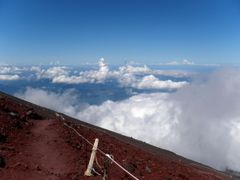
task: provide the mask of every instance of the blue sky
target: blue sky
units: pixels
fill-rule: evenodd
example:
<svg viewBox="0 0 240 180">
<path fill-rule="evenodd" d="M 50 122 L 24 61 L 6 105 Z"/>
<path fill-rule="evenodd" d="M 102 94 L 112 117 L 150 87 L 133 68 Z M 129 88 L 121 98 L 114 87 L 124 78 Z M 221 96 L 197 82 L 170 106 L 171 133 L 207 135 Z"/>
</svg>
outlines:
<svg viewBox="0 0 240 180">
<path fill-rule="evenodd" d="M 5 0 L 0 0 L 0 63 L 15 64 L 47 64 L 51 61 L 59 61 L 63 64 L 81 64 L 87 62 L 93 63 L 102 56 L 111 64 L 121 64 L 127 61 L 134 61 L 146 64 L 154 64 L 172 61 L 179 61 L 187 59 L 196 63 L 238 63 L 240 58 L 240 1 L 234 0 L 144 0 L 116 0 L 114 1 L 102 0 Z"/>
</svg>

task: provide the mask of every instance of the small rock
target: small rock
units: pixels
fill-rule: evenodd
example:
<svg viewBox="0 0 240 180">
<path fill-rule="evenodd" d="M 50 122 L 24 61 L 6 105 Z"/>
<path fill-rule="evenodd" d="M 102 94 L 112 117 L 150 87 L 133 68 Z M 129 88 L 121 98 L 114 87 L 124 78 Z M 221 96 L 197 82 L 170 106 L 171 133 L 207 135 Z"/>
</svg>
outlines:
<svg viewBox="0 0 240 180">
<path fill-rule="evenodd" d="M 185 180 L 190 179 L 188 177 L 183 174 L 179 173 L 181 174 L 178 174 L 178 177 L 182 179 L 187 179 Z"/>
<path fill-rule="evenodd" d="M 5 143 L 7 138 L 6 137 L 5 135 L 0 134 L 0 143 Z"/>
<path fill-rule="evenodd" d="M 17 163 L 12 166 L 14 167 L 21 166 L 21 164 L 22 163 L 18 162 Z"/>
<path fill-rule="evenodd" d="M 38 166 L 40 165 L 36 165 L 36 170 L 39 171 L 42 169 Z"/>
<path fill-rule="evenodd" d="M 32 133 L 29 131 L 24 132 L 28 135 Z"/>
<path fill-rule="evenodd" d="M 23 128 L 21 122 L 17 121 L 15 125 L 16 128 L 21 129 Z"/>
<path fill-rule="evenodd" d="M 32 114 L 33 112 L 34 111 L 30 110 L 26 112 L 27 117 L 28 116 Z"/>
<path fill-rule="evenodd" d="M 5 159 L 1 156 L 0 157 L 0 168 L 4 168 L 6 165 Z"/>
<path fill-rule="evenodd" d="M 13 112 L 10 112 L 9 115 L 14 117 L 17 116 L 17 113 Z"/>
<path fill-rule="evenodd" d="M 36 120 L 40 120 L 44 118 L 33 110 L 34 109 L 29 109 L 25 114 L 27 118 L 28 120 L 28 118 Z"/>
<path fill-rule="evenodd" d="M 40 120 L 44 118 L 40 115 L 34 112 L 31 114 L 31 118 L 36 120 Z"/>
<path fill-rule="evenodd" d="M 147 166 L 146 165 L 145 170 L 149 173 L 151 173 L 152 172 L 150 168 Z"/>
<path fill-rule="evenodd" d="M 137 168 L 137 165 L 132 163 L 127 163 L 125 166 L 125 167 L 130 173 L 134 172 Z"/>
<path fill-rule="evenodd" d="M 56 112 L 55 111 L 55 116 L 58 117 L 60 117 L 60 115 Z"/>
</svg>

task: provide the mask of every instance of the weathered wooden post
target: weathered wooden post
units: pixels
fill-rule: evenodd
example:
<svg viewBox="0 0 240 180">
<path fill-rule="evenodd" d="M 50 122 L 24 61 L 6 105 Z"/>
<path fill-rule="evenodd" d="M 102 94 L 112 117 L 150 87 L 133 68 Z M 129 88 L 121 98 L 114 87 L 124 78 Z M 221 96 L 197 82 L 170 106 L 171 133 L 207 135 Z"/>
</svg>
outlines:
<svg viewBox="0 0 240 180">
<path fill-rule="evenodd" d="M 95 158 L 98 145 L 99 140 L 100 139 L 96 138 L 93 146 L 89 162 L 87 169 L 84 174 L 86 176 L 93 176 L 93 174 L 91 173 L 93 165 Z"/>
</svg>

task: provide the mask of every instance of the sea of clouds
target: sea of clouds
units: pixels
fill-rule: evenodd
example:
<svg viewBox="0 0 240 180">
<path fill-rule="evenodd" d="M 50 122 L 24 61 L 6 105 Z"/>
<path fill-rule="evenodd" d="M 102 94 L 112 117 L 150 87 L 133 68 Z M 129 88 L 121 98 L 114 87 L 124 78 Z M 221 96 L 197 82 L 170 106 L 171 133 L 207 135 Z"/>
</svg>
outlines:
<svg viewBox="0 0 240 180">
<path fill-rule="evenodd" d="M 189 83 L 186 81 L 174 81 L 170 79 L 164 80 L 159 78 L 159 76 L 185 77 L 186 77 L 190 74 L 182 71 L 160 70 L 153 70 L 146 66 L 137 66 L 139 67 L 128 65 L 119 67 L 119 68 L 111 71 L 103 58 L 99 60 L 97 69 L 81 70 L 68 66 L 53 66 L 45 67 L 39 66 L 25 67 L 7 66 L 0 66 L 0 81 L 23 80 L 36 80 L 47 79 L 56 84 L 82 84 L 86 83 L 95 84 L 104 84 L 104 83 L 112 80 L 118 82 L 119 86 L 124 87 L 128 87 L 138 89 L 158 89 L 175 90 L 181 88 Z"/>
<path fill-rule="evenodd" d="M 102 83 L 109 77 L 115 77 L 122 86 L 129 86 L 137 88 L 153 88 L 158 87 L 177 88 L 178 90 L 171 93 L 165 93 L 161 92 L 136 94 L 126 99 L 119 101 L 114 101 L 108 100 L 99 105 L 94 105 L 82 106 L 77 100 L 78 94 L 73 90 L 67 90 L 62 93 L 58 93 L 40 89 L 27 88 L 25 92 L 16 94 L 19 97 L 35 103 L 67 114 L 85 121 L 119 133 L 139 139 L 162 148 L 168 149 L 176 153 L 186 157 L 214 167 L 221 170 L 228 168 L 236 170 L 240 170 L 240 156 L 239 152 L 240 146 L 240 73 L 238 69 L 224 68 L 209 74 L 198 75 L 191 83 L 185 82 L 178 82 L 164 81 L 164 85 L 153 75 L 164 72 L 150 70 L 148 67 L 136 67 L 128 66 L 119 68 L 117 71 L 110 71 L 104 63 L 100 62 L 100 69 L 83 72 L 73 77 L 66 73 L 66 67 L 45 70 L 37 69 L 32 70 L 39 73 L 39 78 L 44 76 L 53 80 L 52 82 L 56 84 L 55 78 L 62 83 L 80 83 L 85 82 L 98 83 Z M 142 74 L 141 79 L 136 75 Z"/>
<path fill-rule="evenodd" d="M 0 66 L 0 80 L 16 80 L 20 79 L 20 78 L 19 74 L 18 76 L 19 70 L 17 67 L 9 66 Z M 14 72 L 14 74 L 11 73 Z"/>
<path fill-rule="evenodd" d="M 130 87 L 138 89 L 178 89 L 189 83 L 185 81 L 175 82 L 171 80 L 161 80 L 156 77 L 156 75 L 169 75 L 179 77 L 183 77 L 188 75 L 184 72 L 172 71 L 167 71 L 153 70 L 145 66 L 141 67 L 137 67 L 129 65 L 120 67 L 116 70 L 110 70 L 108 66 L 105 62 L 103 58 L 98 61 L 99 68 L 97 70 L 77 71 L 71 72 L 71 69 L 65 66 L 57 66 L 51 67 L 47 69 L 43 69 L 39 67 L 32 67 L 31 71 L 36 73 L 36 77 L 39 79 L 46 78 L 51 79 L 53 83 L 79 84 L 88 83 L 103 83 L 109 80 L 113 79 L 117 81 L 122 87 Z"/>
</svg>

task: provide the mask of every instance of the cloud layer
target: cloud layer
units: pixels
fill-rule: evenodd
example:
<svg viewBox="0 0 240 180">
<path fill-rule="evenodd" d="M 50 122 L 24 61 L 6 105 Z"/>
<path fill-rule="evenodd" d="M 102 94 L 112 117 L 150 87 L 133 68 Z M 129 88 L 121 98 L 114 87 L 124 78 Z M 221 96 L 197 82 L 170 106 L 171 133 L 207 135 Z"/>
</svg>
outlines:
<svg viewBox="0 0 240 180">
<path fill-rule="evenodd" d="M 153 75 L 147 75 L 142 78 L 138 79 L 134 76 L 130 74 L 126 74 L 120 78 L 119 81 L 122 86 L 131 87 L 138 89 L 178 89 L 188 84 L 189 83 L 185 81 L 175 82 L 171 80 L 160 80 Z"/>
<path fill-rule="evenodd" d="M 111 71 L 105 62 L 104 59 L 100 59 L 98 63 L 100 68 L 97 70 L 82 71 L 77 75 L 71 75 L 66 71 L 64 67 L 55 67 L 41 72 L 41 74 L 37 77 L 48 78 L 52 79 L 53 84 L 54 83 L 80 84 L 83 83 L 103 83 L 109 80 L 113 79 L 117 81 L 121 86 L 126 87 L 130 87 L 138 89 L 177 89 L 189 84 L 185 81 L 179 82 L 175 82 L 171 80 L 160 80 L 154 75 L 163 75 L 170 74 L 173 76 L 181 75 L 178 71 L 173 73 L 156 70 L 152 70 L 146 66 L 140 67 L 129 66 L 131 65 L 121 67 L 117 70 Z M 186 74 L 181 74 L 182 76 Z"/>
<path fill-rule="evenodd" d="M 227 167 L 236 170 L 240 170 L 239 154 L 240 144 L 240 81 L 240 71 L 225 69 L 199 79 L 173 93 L 162 93 L 140 94 L 133 96 L 126 100 L 113 102 L 109 100 L 100 105 L 94 105 L 82 108 L 74 100 L 74 91 L 67 91 L 62 94 L 58 94 L 30 88 L 23 94 L 18 94 L 19 97 L 51 108 L 100 126 L 147 142 L 163 148 L 169 149 L 184 156 L 209 165 L 222 170 Z M 154 80 L 154 77 L 149 77 Z"/>
<path fill-rule="evenodd" d="M 21 71 L 21 69 L 17 67 L 11 66 L 0 66 L 0 80 L 5 81 L 17 80 L 21 78 L 20 77 L 19 75 Z"/>
<path fill-rule="evenodd" d="M 189 77 L 189 73 L 180 71 L 160 70 L 155 70 L 151 69 L 145 65 L 143 66 L 134 66 L 128 65 L 119 67 L 119 69 L 111 70 L 102 57 L 98 62 L 98 69 L 94 68 L 85 70 L 80 68 L 66 66 L 62 66 L 58 65 L 54 66 L 34 66 L 30 67 L 28 66 L 24 67 L 10 66 L 0 66 L 0 80 L 16 80 L 20 79 L 25 80 L 32 80 L 49 79 L 52 83 L 69 84 L 80 84 L 87 83 L 94 84 L 105 83 L 111 81 L 119 82 L 117 83 L 122 87 L 129 87 L 137 89 L 155 89 L 173 90 L 178 89 L 188 84 L 186 81 L 174 81 L 170 79 L 166 80 L 162 80 L 159 76 L 168 76 L 173 78 L 178 77 Z"/>
<path fill-rule="evenodd" d="M 12 75 L 0 74 L 0 80 L 5 80 L 3 81 L 10 80 L 16 80 L 20 79 L 19 75 Z"/>
<path fill-rule="evenodd" d="M 39 89 L 35 89 L 28 87 L 24 93 L 24 94 L 19 93 L 15 94 L 16 96 L 26 100 L 42 106 L 45 107 L 47 107 L 54 110 L 70 115 L 75 116 L 76 112 L 79 107 L 80 104 L 77 104 L 77 95 L 73 89 L 67 90 L 63 93 L 60 93 L 48 92 L 44 90 Z"/>
</svg>

